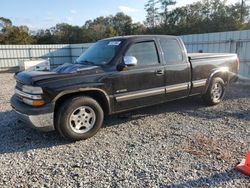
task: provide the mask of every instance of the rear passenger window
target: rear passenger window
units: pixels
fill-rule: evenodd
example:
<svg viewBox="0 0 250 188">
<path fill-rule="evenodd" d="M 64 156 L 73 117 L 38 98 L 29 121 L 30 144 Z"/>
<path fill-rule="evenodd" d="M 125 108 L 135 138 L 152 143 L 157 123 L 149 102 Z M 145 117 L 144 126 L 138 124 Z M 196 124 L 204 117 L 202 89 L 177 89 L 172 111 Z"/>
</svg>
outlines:
<svg viewBox="0 0 250 188">
<path fill-rule="evenodd" d="M 165 60 L 167 64 L 173 64 L 182 63 L 183 61 L 183 53 L 181 48 L 177 40 L 175 39 L 160 39 L 160 43 L 163 51 Z"/>
<path fill-rule="evenodd" d="M 154 41 L 149 41 L 151 42 L 142 42 L 134 44 L 130 47 L 126 54 L 126 56 L 132 56 L 136 57 L 138 61 L 138 65 L 152 65 L 159 64 L 159 60 L 157 51 L 156 46 Z"/>
</svg>

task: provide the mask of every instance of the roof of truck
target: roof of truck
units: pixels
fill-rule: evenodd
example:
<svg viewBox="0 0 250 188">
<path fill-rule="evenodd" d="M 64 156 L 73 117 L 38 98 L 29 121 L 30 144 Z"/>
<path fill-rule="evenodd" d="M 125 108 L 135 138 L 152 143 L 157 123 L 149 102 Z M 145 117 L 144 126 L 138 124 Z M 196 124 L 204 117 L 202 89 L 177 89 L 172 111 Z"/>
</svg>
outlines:
<svg viewBox="0 0 250 188">
<path fill-rule="evenodd" d="M 103 39 L 104 40 L 113 40 L 111 39 L 117 40 L 132 39 L 148 38 L 178 38 L 177 36 L 167 35 L 128 35 L 126 36 L 120 36 L 114 37 Z"/>
</svg>

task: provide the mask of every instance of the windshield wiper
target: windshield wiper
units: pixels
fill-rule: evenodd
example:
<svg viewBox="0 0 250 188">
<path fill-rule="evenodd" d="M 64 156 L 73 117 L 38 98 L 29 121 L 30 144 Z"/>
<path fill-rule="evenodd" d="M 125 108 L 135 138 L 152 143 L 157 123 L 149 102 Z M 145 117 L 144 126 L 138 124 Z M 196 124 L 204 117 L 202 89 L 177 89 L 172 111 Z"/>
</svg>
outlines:
<svg viewBox="0 0 250 188">
<path fill-rule="evenodd" d="M 87 60 L 77 61 L 77 60 L 73 63 L 75 64 L 79 64 L 84 65 L 82 64 L 89 65 L 95 65 L 95 63 L 91 61 Z"/>
<path fill-rule="evenodd" d="M 84 60 L 80 62 L 82 63 L 91 65 L 95 65 L 95 63 L 91 61 L 87 60 Z"/>
</svg>

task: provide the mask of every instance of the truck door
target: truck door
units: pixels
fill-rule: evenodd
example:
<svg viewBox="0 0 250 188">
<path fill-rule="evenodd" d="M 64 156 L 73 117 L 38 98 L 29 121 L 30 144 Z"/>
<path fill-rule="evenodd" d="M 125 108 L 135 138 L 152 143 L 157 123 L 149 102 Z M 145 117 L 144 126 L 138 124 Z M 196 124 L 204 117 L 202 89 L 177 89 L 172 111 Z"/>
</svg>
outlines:
<svg viewBox="0 0 250 188">
<path fill-rule="evenodd" d="M 124 53 L 124 56 L 132 56 L 136 58 L 138 62 L 136 66 L 131 67 L 127 67 L 127 69 L 116 73 L 113 77 L 114 98 L 115 102 L 114 103 L 115 111 L 122 111 L 128 109 L 140 107 L 157 103 L 165 100 L 165 78 L 164 65 L 160 64 L 160 59 L 156 43 L 154 40 L 148 40 L 146 41 L 139 41 L 131 43 Z"/>
<path fill-rule="evenodd" d="M 165 76 L 166 96 L 166 100 L 171 100 L 184 97 L 189 95 L 189 91 L 191 86 L 191 69 L 190 64 L 185 54 L 186 54 L 186 50 L 185 49 L 179 41 L 175 38 L 160 38 L 159 40 L 162 50 L 163 60 L 165 64 Z"/>
</svg>

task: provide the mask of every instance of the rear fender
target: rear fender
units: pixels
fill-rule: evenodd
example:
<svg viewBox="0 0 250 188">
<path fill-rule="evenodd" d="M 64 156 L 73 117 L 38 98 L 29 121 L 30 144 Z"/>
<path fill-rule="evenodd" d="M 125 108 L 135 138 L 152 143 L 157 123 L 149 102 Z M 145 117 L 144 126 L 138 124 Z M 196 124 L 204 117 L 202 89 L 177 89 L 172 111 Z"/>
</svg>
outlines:
<svg viewBox="0 0 250 188">
<path fill-rule="evenodd" d="M 226 85 L 228 84 L 229 80 L 229 68 L 227 67 L 219 67 L 221 68 L 216 68 L 210 75 L 207 82 L 204 90 L 203 93 L 204 95 L 207 91 L 209 86 L 214 78 L 218 77 L 222 78 Z"/>
</svg>

